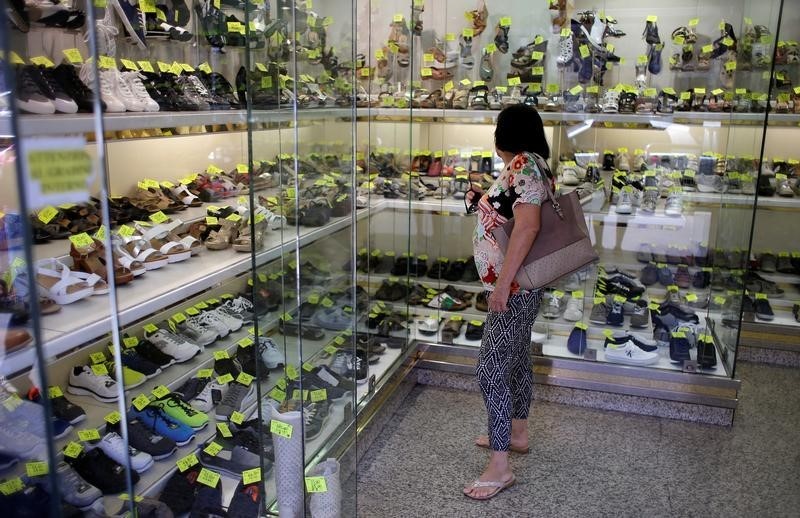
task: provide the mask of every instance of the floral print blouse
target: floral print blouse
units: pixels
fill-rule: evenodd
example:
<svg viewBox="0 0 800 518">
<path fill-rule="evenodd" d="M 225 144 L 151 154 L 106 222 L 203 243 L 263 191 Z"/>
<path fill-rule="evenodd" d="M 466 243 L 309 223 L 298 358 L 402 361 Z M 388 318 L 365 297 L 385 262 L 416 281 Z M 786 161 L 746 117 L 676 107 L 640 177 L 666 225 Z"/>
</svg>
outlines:
<svg viewBox="0 0 800 518">
<path fill-rule="evenodd" d="M 478 206 L 478 220 L 473 237 L 473 247 L 476 266 L 482 282 L 486 290 L 493 290 L 500 273 L 504 256 L 493 237 L 492 231 L 513 217 L 513 209 L 519 204 L 524 203 L 541 206 L 543 200 L 547 199 L 544 182 L 547 177 L 553 190 L 552 181 L 538 168 L 533 154 L 525 152 L 515 156 L 502 172 L 488 191 L 483 194 Z M 512 281 L 510 294 L 521 292 L 517 281 Z"/>
</svg>

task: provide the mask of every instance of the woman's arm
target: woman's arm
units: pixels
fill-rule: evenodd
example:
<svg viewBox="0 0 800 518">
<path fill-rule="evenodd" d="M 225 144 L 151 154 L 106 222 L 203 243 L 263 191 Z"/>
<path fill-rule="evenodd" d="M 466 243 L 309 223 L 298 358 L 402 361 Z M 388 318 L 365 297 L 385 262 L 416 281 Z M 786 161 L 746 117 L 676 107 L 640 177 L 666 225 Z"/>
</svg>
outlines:
<svg viewBox="0 0 800 518">
<path fill-rule="evenodd" d="M 527 203 L 520 203 L 513 209 L 515 222 L 508 244 L 500 274 L 495 284 L 495 289 L 488 299 L 489 310 L 497 312 L 507 311 L 507 302 L 509 297 L 511 285 L 522 263 L 529 252 L 539 232 L 541 223 L 541 206 Z"/>
</svg>

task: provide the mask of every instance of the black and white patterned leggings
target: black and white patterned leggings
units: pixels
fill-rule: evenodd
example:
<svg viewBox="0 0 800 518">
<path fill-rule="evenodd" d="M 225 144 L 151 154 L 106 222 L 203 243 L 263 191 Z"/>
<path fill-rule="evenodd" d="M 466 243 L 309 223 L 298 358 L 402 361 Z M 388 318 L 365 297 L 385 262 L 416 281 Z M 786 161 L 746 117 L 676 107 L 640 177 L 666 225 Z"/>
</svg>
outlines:
<svg viewBox="0 0 800 518">
<path fill-rule="evenodd" d="M 508 451 L 510 447 L 511 419 L 527 419 L 531 402 L 533 377 L 530 354 L 531 346 L 531 331 L 539 310 L 542 297 L 542 290 L 538 289 L 511 295 L 507 303 L 508 311 L 500 313 L 490 311 L 486 320 L 476 372 L 487 410 L 488 416 L 488 435 L 491 449 L 497 451 Z"/>
</svg>

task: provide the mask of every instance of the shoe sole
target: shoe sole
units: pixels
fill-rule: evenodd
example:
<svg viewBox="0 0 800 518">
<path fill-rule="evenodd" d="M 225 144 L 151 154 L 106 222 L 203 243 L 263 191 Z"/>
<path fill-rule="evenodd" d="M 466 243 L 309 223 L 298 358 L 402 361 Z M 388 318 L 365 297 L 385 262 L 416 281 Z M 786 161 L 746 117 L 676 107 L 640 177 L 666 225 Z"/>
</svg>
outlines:
<svg viewBox="0 0 800 518">
<path fill-rule="evenodd" d="M 75 386 L 70 383 L 67 387 L 67 392 L 74 395 L 81 395 L 90 396 L 102 402 L 110 403 L 118 400 L 117 395 L 112 398 L 102 396 L 87 388 Z"/>
<path fill-rule="evenodd" d="M 154 461 L 155 460 L 162 460 L 167 458 L 173 455 L 177 452 L 177 448 L 178 447 L 174 448 L 168 453 L 157 455 L 150 454 Z M 140 450 L 143 451 L 145 450 Z"/>
</svg>

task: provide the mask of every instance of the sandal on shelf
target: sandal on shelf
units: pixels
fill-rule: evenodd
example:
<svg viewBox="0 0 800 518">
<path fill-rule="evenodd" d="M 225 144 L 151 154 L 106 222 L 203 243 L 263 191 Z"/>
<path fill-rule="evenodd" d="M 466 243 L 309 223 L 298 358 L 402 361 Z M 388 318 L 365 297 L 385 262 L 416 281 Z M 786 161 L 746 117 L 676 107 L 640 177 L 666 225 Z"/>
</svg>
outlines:
<svg viewBox="0 0 800 518">
<path fill-rule="evenodd" d="M 90 285 L 94 286 L 95 292 L 99 294 L 101 292 L 108 292 L 107 286 L 103 287 L 108 280 L 108 270 L 105 258 L 105 248 L 101 241 L 94 239 L 90 245 L 79 247 L 72 243 L 70 252 L 77 275 Z M 123 285 L 132 281 L 134 277 L 131 271 L 125 267 L 121 265 L 113 267 L 114 280 L 116 285 Z M 81 272 L 91 275 L 95 275 L 102 279 L 102 284 L 93 279 L 89 279 L 79 273 Z"/>
<path fill-rule="evenodd" d="M 216 230 L 212 230 L 209 234 L 205 242 L 206 247 L 211 250 L 223 250 L 229 248 L 232 242 L 238 234 L 239 223 L 228 219 L 219 220 L 220 229 Z"/>
<path fill-rule="evenodd" d="M 251 227 L 249 223 L 243 226 L 237 236 L 233 241 L 233 249 L 238 252 L 250 252 L 253 250 L 258 250 L 262 249 L 264 236 L 267 230 L 267 219 L 262 219 L 253 225 L 255 233 L 251 235 Z"/>
<path fill-rule="evenodd" d="M 121 239 L 115 236 L 116 237 L 112 237 L 112 251 L 115 261 L 120 265 L 130 270 L 134 277 L 137 277 L 147 272 L 147 269 L 144 263 L 136 259 L 124 248 L 124 244 Z"/>
<path fill-rule="evenodd" d="M 169 237 L 173 230 L 180 225 L 180 221 L 175 220 L 147 228 L 137 223 L 135 226 L 141 234 L 142 239 L 148 242 L 162 254 L 167 256 L 169 263 L 181 262 L 190 258 L 192 254 L 191 250 L 186 247 L 179 241 L 173 241 Z"/>
<path fill-rule="evenodd" d="M 202 206 L 202 202 L 198 196 L 190 192 L 187 186 L 183 184 L 179 184 L 179 185 L 170 189 L 172 194 L 179 199 L 183 203 L 187 206 L 194 207 Z"/>
<path fill-rule="evenodd" d="M 146 270 L 155 270 L 167 265 L 169 262 L 169 258 L 152 247 L 149 242 L 144 239 L 141 236 L 134 235 L 122 238 L 123 244 L 120 246 L 121 252 L 125 252 L 136 261 L 142 263 Z"/>
<path fill-rule="evenodd" d="M 91 296 L 94 294 L 94 289 L 81 279 L 73 274 L 67 266 L 56 259 L 47 259 L 37 264 L 37 284 L 47 292 L 48 297 L 60 305 L 70 304 Z"/>
</svg>

